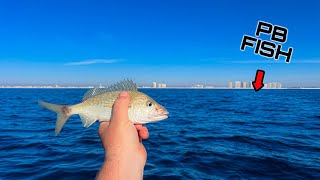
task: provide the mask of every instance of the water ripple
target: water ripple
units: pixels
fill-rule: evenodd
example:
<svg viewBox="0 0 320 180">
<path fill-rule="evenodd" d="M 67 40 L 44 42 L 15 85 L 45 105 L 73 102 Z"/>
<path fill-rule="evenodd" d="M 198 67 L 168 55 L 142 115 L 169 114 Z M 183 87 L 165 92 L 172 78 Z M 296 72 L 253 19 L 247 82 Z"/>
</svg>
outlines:
<svg viewBox="0 0 320 180">
<path fill-rule="evenodd" d="M 144 179 L 320 179 L 320 125 L 319 104 L 320 90 L 265 90 L 258 93 L 253 93 L 249 90 L 195 90 L 146 89 L 142 90 L 168 109 L 171 117 L 165 121 L 147 124 L 150 134 L 149 139 L 143 142 L 148 152 L 148 157 Z M 0 122 L 0 179 L 94 179 L 104 159 L 103 150 L 97 133 L 98 123 L 89 128 L 83 128 L 78 116 L 72 116 L 58 137 L 54 137 L 55 114 L 49 111 L 44 110 L 36 104 L 38 99 L 45 100 L 53 103 L 70 104 L 79 103 L 86 89 L 0 89 L 0 97 L 5 103 L 0 104 L 0 111 L 2 115 Z"/>
</svg>

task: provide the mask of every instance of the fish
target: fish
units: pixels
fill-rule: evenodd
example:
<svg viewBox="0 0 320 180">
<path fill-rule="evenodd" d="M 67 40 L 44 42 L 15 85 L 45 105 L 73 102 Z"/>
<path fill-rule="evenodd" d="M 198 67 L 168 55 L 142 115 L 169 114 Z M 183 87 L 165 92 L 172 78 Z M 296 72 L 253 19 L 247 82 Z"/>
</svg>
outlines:
<svg viewBox="0 0 320 180">
<path fill-rule="evenodd" d="M 129 105 L 128 112 L 128 116 L 129 120 L 135 124 L 144 124 L 152 122 L 160 121 L 168 118 L 169 113 L 165 108 L 150 97 L 146 94 L 142 92 L 138 91 L 136 83 L 131 80 L 122 80 L 122 81 L 111 86 L 106 88 L 102 87 L 96 87 L 87 91 L 83 97 L 81 103 L 73 105 L 59 105 L 46 102 L 39 100 L 38 103 L 41 106 L 49 110 L 53 111 L 57 113 L 57 117 L 54 135 L 57 136 L 59 134 L 66 122 L 70 117 L 70 116 L 78 114 L 81 120 L 84 127 L 89 127 L 97 121 L 110 121 L 112 113 L 112 108 L 114 103 L 118 96 L 121 91 L 128 91 L 131 98 Z"/>
</svg>

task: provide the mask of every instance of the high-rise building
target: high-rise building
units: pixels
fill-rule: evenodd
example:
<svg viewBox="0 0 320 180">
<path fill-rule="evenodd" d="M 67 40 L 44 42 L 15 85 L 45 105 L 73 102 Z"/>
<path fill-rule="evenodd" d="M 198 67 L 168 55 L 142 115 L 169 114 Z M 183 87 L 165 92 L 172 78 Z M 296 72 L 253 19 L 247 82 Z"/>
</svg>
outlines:
<svg viewBox="0 0 320 180">
<path fill-rule="evenodd" d="M 250 84 L 250 88 L 253 89 L 253 85 L 251 81 Z"/>
<path fill-rule="evenodd" d="M 161 88 L 166 88 L 166 84 L 158 84 L 158 87 Z"/>
<path fill-rule="evenodd" d="M 263 88 L 269 88 L 268 85 L 268 83 L 265 83 Z"/>
<path fill-rule="evenodd" d="M 247 88 L 247 82 L 242 82 L 242 88 Z"/>
<path fill-rule="evenodd" d="M 278 82 L 277 84 L 277 88 L 280 88 L 278 89 L 282 88 L 282 84 Z"/>
<path fill-rule="evenodd" d="M 268 88 L 272 88 L 272 83 L 268 83 Z"/>
<path fill-rule="evenodd" d="M 235 88 L 241 88 L 241 82 L 240 81 L 236 81 L 235 84 Z"/>
<path fill-rule="evenodd" d="M 166 84 L 161 84 L 162 89 L 163 88 L 166 88 Z"/>
<path fill-rule="evenodd" d="M 276 82 L 272 82 L 272 84 L 271 88 L 275 89 L 276 87 L 277 89 L 277 83 Z"/>
<path fill-rule="evenodd" d="M 155 82 L 153 82 L 152 85 L 153 88 L 156 88 L 157 87 L 157 83 Z"/>
<path fill-rule="evenodd" d="M 233 88 L 233 86 L 232 82 L 229 82 L 228 84 L 228 88 Z"/>
</svg>

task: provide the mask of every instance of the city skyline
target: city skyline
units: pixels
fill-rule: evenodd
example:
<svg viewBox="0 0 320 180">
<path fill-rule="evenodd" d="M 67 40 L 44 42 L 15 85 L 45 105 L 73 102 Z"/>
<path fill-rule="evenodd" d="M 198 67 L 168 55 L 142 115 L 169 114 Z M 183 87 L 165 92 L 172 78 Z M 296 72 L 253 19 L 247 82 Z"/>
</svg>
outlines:
<svg viewBox="0 0 320 180">
<path fill-rule="evenodd" d="M 178 1 L 166 2 L 158 1 L 128 2 L 100 2 L 90 3 L 71 0 L 71 1 L 40 2 L 6 1 L 0 7 L 1 26 L 0 31 L 0 85 L 40 85 L 57 84 L 65 86 L 93 86 L 99 84 L 112 84 L 126 78 L 130 78 L 142 85 L 148 85 L 151 80 L 177 86 L 191 86 L 199 84 L 218 86 L 225 86 L 229 81 L 244 80 L 248 82 L 254 80 L 256 69 L 262 69 L 266 72 L 265 77 L 265 82 L 281 82 L 286 87 L 320 87 L 320 57 L 318 53 L 320 36 L 315 30 L 320 27 L 320 22 L 313 20 L 320 18 L 317 7 L 311 3 L 304 3 L 300 5 L 293 3 L 275 1 L 271 3 L 255 2 L 233 2 L 234 6 L 230 7 L 230 2 L 198 1 L 189 1 L 182 4 Z M 282 49 L 294 48 L 291 63 L 287 64 L 281 56 L 279 60 L 264 58 L 253 53 L 251 48 L 245 51 L 239 51 L 243 34 L 254 35 L 257 23 L 261 20 L 288 28 L 288 38 Z M 261 39 L 271 39 L 266 35 L 261 35 Z M 238 7 L 246 7 L 246 13 Z M 278 7 L 287 7 L 280 11 Z"/>
<path fill-rule="evenodd" d="M 248 88 L 253 89 L 253 85 L 252 82 L 254 81 L 233 81 L 235 82 L 230 81 L 229 83 L 228 81 L 228 86 L 226 86 L 230 89 L 231 88 L 239 89 L 243 88 L 241 89 L 246 89 Z M 282 83 L 278 82 L 266 82 L 262 83 L 264 84 L 263 88 L 268 89 L 266 88 L 273 89 L 279 89 L 283 88 Z M 287 87 L 285 88 L 289 88 L 291 87 Z"/>
<path fill-rule="evenodd" d="M 253 89 L 253 86 L 252 81 L 229 81 L 225 86 L 207 85 L 200 84 L 196 84 L 189 86 L 183 86 L 169 85 L 162 83 L 158 83 L 154 81 L 151 84 L 147 85 L 142 85 L 138 84 L 136 85 L 140 88 L 204 88 L 211 89 L 209 88 L 218 89 Z M 67 86 L 55 84 L 56 85 L 16 85 L 10 86 L 0 85 L 0 88 L 82 88 L 107 87 L 113 84 L 104 84 L 106 85 L 101 84 L 92 86 Z M 319 89 L 320 87 L 303 87 L 299 86 L 289 87 L 285 87 L 279 82 L 264 82 L 264 84 L 263 88 L 266 89 L 280 89 L 301 88 L 312 88 Z"/>
</svg>

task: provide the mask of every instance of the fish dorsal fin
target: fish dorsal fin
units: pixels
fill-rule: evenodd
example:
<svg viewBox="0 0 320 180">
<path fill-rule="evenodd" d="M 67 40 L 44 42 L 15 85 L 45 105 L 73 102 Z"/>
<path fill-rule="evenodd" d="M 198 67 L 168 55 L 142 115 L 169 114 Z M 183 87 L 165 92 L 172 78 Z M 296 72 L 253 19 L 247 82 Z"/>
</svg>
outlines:
<svg viewBox="0 0 320 180">
<path fill-rule="evenodd" d="M 110 86 L 111 87 L 104 88 L 96 87 L 87 91 L 83 97 L 82 101 L 84 101 L 94 96 L 109 92 L 118 91 L 138 91 L 136 83 L 135 84 L 132 80 L 128 80 L 128 79 L 115 84 Z"/>
</svg>

